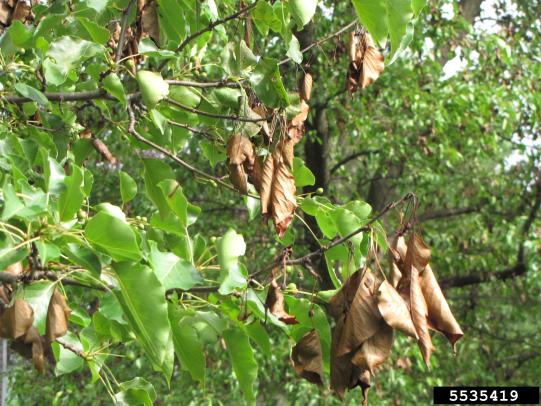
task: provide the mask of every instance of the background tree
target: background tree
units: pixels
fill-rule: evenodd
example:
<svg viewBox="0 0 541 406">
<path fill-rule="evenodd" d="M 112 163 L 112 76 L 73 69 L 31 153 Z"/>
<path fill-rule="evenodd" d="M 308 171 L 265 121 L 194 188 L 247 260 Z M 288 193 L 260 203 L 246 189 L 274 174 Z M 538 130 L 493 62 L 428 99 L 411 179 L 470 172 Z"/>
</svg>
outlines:
<svg viewBox="0 0 541 406">
<path fill-rule="evenodd" d="M 453 355 L 440 335 L 432 336 L 436 347 L 428 372 L 413 338 L 397 332 L 391 356 L 381 365 L 370 396 L 378 404 L 430 404 L 433 385 L 537 384 L 540 372 L 537 311 L 540 300 L 539 256 L 541 188 L 539 145 L 539 2 L 465 0 L 461 2 L 376 1 L 371 10 L 364 2 L 300 1 L 64 1 L 31 4 L 23 0 L 1 2 L 0 21 L 4 28 L 0 41 L 2 120 L 0 127 L 2 199 L 0 260 L 4 327 L 21 299 L 15 332 L 24 324 L 23 334 L 3 331 L 10 339 L 9 404 L 112 402 L 173 404 L 183 398 L 195 403 L 272 402 L 341 404 L 328 387 L 332 320 L 327 301 L 357 268 L 367 265 L 378 275 L 375 255 L 389 276 L 385 252 L 396 231 L 414 224 L 432 250 L 431 265 L 466 335 Z M 351 95 L 346 91 L 350 33 L 365 27 L 385 55 L 385 70 L 374 84 Z M 315 328 L 322 350 L 323 389 L 300 379 L 290 364 L 291 348 Z M 280 187 L 271 188 L 270 221 L 261 221 L 259 197 L 267 190 L 256 168 L 269 154 L 285 164 L 271 175 Z M 30 362 L 16 356 L 15 349 L 30 357 L 43 373 L 29 377 Z M 297 142 L 294 161 L 288 163 L 289 139 Z M 361 396 L 355 389 L 345 395 L 355 405 Z M 311 98 L 303 84 L 313 77 Z M 294 215 L 288 228 L 279 220 Z M 414 191 L 418 205 L 414 206 L 409 194 Z"/>
</svg>

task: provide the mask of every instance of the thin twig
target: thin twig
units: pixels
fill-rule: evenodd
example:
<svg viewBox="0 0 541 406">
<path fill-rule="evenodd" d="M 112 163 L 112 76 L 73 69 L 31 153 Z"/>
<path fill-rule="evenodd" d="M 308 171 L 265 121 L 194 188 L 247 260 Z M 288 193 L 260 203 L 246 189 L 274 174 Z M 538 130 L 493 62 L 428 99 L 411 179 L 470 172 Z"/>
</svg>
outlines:
<svg viewBox="0 0 541 406">
<path fill-rule="evenodd" d="M 179 86 L 199 88 L 221 88 L 225 87 L 232 88 L 238 88 L 242 87 L 241 83 L 237 82 L 227 81 L 229 80 L 223 80 L 211 82 L 196 82 L 180 80 L 167 80 L 166 82 L 170 85 L 175 86 Z"/>
<path fill-rule="evenodd" d="M 321 256 L 330 249 L 347 241 L 362 232 L 370 230 L 372 224 L 386 214 L 390 210 L 408 200 L 412 199 L 414 195 L 409 193 L 400 199 L 394 202 L 390 203 L 381 211 L 375 216 L 365 225 L 344 236 L 317 250 L 309 253 L 299 258 L 289 260 L 285 263 L 289 265 L 302 265 L 312 260 L 312 258 Z"/>
<path fill-rule="evenodd" d="M 215 141 L 216 140 L 216 136 L 207 131 L 188 126 L 188 125 L 171 120 L 167 120 L 170 125 L 176 126 L 176 127 L 185 129 L 193 133 L 203 135 L 203 136 L 211 141 Z"/>
<path fill-rule="evenodd" d="M 121 21 L 121 29 L 118 43 L 117 44 L 115 59 L 115 72 L 118 68 L 119 62 L 121 58 L 125 40 L 125 36 L 128 24 L 129 16 L 133 7 L 135 3 L 135 0 L 130 0 L 130 2 L 125 10 L 124 10 Z"/>
<path fill-rule="evenodd" d="M 134 112 L 130 104 L 128 104 L 129 123 L 128 128 L 128 133 L 138 140 L 155 149 L 190 171 L 204 178 L 211 180 L 224 187 L 233 191 L 237 191 L 232 185 L 225 182 L 220 179 L 201 170 L 184 161 L 168 150 L 140 135 L 135 128 L 136 121 Z M 259 198 L 255 195 L 251 197 Z"/>
<path fill-rule="evenodd" d="M 250 122 L 254 123 L 267 121 L 272 119 L 272 115 L 264 118 L 252 118 L 235 115 L 226 115 L 211 113 L 196 109 L 185 105 L 175 100 L 170 98 L 164 99 L 169 103 L 186 111 L 196 114 L 213 118 L 229 120 L 244 122 Z"/>
<path fill-rule="evenodd" d="M 176 49 L 176 53 L 180 53 L 189 43 L 198 37 L 205 33 L 213 30 L 217 26 L 225 23 L 233 19 L 235 19 L 241 16 L 252 9 L 257 5 L 258 0 L 251 4 L 243 8 L 232 14 L 221 19 L 216 20 L 200 30 L 190 35 L 183 40 Z M 159 66 L 158 70 L 162 70 L 167 63 L 167 61 L 163 61 Z"/>
<path fill-rule="evenodd" d="M 318 40 L 304 48 L 299 52 L 304 53 L 306 52 L 314 47 L 318 46 L 323 43 L 337 36 L 338 36 L 354 27 L 357 23 L 358 25 L 358 20 L 354 20 L 336 32 L 327 36 L 322 39 Z M 289 62 L 292 59 L 288 57 L 278 62 L 278 65 L 282 65 Z"/>
</svg>

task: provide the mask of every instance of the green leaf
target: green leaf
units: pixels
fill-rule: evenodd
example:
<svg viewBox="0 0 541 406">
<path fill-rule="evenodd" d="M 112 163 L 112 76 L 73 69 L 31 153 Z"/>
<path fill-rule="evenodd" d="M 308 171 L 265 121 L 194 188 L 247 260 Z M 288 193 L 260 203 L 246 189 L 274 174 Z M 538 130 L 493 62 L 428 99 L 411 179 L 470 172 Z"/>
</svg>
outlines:
<svg viewBox="0 0 541 406">
<path fill-rule="evenodd" d="M 136 236 L 133 230 L 127 223 L 103 210 L 92 217 L 85 228 L 85 236 L 90 243 L 108 253 L 115 261 L 138 260 L 142 257 L 136 240 Z"/>
<path fill-rule="evenodd" d="M 121 196 L 123 204 L 125 204 L 132 200 L 136 196 L 138 188 L 136 183 L 134 179 L 130 175 L 123 171 L 119 171 L 120 189 Z"/>
<path fill-rule="evenodd" d="M 189 372 L 193 380 L 201 382 L 204 386 L 206 361 L 201 341 L 191 321 L 192 317 L 183 318 L 180 309 L 176 304 L 169 303 L 169 317 L 172 329 L 175 353 L 181 365 L 181 367 Z"/>
<path fill-rule="evenodd" d="M 64 171 L 62 167 L 57 161 L 50 157 L 47 157 L 48 161 L 45 166 L 44 170 L 45 174 L 45 178 L 47 186 L 47 192 L 53 194 L 58 195 L 64 190 L 65 186 L 65 175 Z"/>
<path fill-rule="evenodd" d="M 2 191 L 3 193 L 4 207 L 2 213 L 2 220 L 4 221 L 8 220 L 13 217 L 19 215 L 25 208 L 24 204 L 17 196 L 15 190 L 13 186 L 10 182 L 6 181 L 4 184 Z"/>
<path fill-rule="evenodd" d="M 172 371 L 169 364 L 169 358 L 173 353 L 171 334 L 171 328 L 168 317 L 165 290 L 152 270 L 148 267 L 133 263 L 114 263 L 113 268 L 119 283 L 120 291 L 114 291 L 122 307 L 125 316 L 138 341 L 153 365 L 164 373 L 165 377 L 169 381 Z"/>
<path fill-rule="evenodd" d="M 182 225 L 186 227 L 194 223 L 202 209 L 189 203 L 183 193 L 182 188 L 177 181 L 170 179 L 166 179 L 158 184 L 164 194 L 164 198 L 170 208 L 176 215 L 179 219 Z"/>
<path fill-rule="evenodd" d="M 120 79 L 116 73 L 110 73 L 103 81 L 103 85 L 104 89 L 118 100 L 124 105 L 126 105 L 126 96 L 124 88 L 122 83 Z"/>
<path fill-rule="evenodd" d="M 291 13 L 299 29 L 302 29 L 313 17 L 316 11 L 318 0 L 289 0 L 289 5 Z"/>
<path fill-rule="evenodd" d="M 391 45 L 391 49 L 390 58 L 393 59 L 393 56 L 400 47 L 401 42 L 403 38 L 407 33 L 407 26 L 413 16 L 411 0 L 352 0 L 358 16 L 361 22 L 368 30 L 377 44 L 383 44 L 389 34 Z"/>
<path fill-rule="evenodd" d="M 150 241 L 149 244 L 151 249 L 149 261 L 156 275 L 166 290 L 178 288 L 178 289 L 189 290 L 193 286 L 202 282 L 202 278 L 191 263 L 179 257 L 172 253 L 162 252 L 158 250 L 157 245 L 154 241 Z"/>
<path fill-rule="evenodd" d="M 270 357 L 272 356 L 272 352 L 271 347 L 269 335 L 259 320 L 257 320 L 247 325 L 246 326 L 246 330 L 249 336 L 258 346 L 261 349 L 265 356 Z"/>
<path fill-rule="evenodd" d="M 260 1 L 255 8 L 252 13 L 252 17 L 254 22 L 257 29 L 263 36 L 267 36 L 270 27 L 276 32 L 279 32 L 281 29 L 281 23 L 275 14 L 273 9 L 271 5 L 265 1 Z"/>
<path fill-rule="evenodd" d="M 76 165 L 72 165 L 72 173 L 70 176 L 66 176 L 64 182 L 66 187 L 59 196 L 58 209 L 61 221 L 67 221 L 73 219 L 73 218 L 80 208 L 84 200 L 85 196 L 82 190 L 82 186 L 84 181 L 82 170 Z"/>
<path fill-rule="evenodd" d="M 99 259 L 95 253 L 90 249 L 85 246 L 78 244 L 74 243 L 70 243 L 65 245 L 62 250 L 71 262 L 91 272 L 95 277 L 99 277 L 101 272 L 101 263 Z"/>
<path fill-rule="evenodd" d="M 279 69 L 276 60 L 271 58 L 262 58 L 258 63 L 255 70 L 251 76 L 250 74 L 250 81 L 257 95 L 266 106 L 273 107 L 287 107 L 289 104 L 289 98 L 282 81 Z"/>
<path fill-rule="evenodd" d="M 14 19 L 11 24 L 7 31 L 12 42 L 16 47 L 27 48 L 31 47 L 32 32 L 28 29 L 25 26 L 21 21 Z"/>
<path fill-rule="evenodd" d="M 338 231 L 337 227 L 332 216 L 329 211 L 322 208 L 318 207 L 315 215 L 318 226 L 321 230 L 326 238 L 331 239 L 335 237 Z"/>
<path fill-rule="evenodd" d="M 13 86 L 17 92 L 23 96 L 28 98 L 34 101 L 39 105 L 43 107 L 49 107 L 49 101 L 44 94 L 40 91 L 26 84 L 22 83 L 18 83 Z"/>
<path fill-rule="evenodd" d="M 218 239 L 217 246 L 218 258 L 221 270 L 221 284 L 219 290 L 219 294 L 226 295 L 232 293 L 237 288 L 241 288 L 246 286 L 246 276 L 242 269 L 238 259 L 245 254 L 246 245 L 242 235 L 236 233 L 234 229 L 229 229 L 224 236 Z"/>
<path fill-rule="evenodd" d="M 42 241 L 44 240 L 39 240 L 35 242 L 36 248 L 37 248 L 43 265 L 45 266 L 51 261 L 57 260 L 60 256 L 60 249 L 54 244 L 47 242 Z"/>
<path fill-rule="evenodd" d="M 34 325 L 40 334 L 41 335 L 45 334 L 45 327 L 49 303 L 53 292 L 55 288 L 55 284 L 50 281 L 38 281 L 24 286 L 22 295 L 24 300 L 33 308 L 34 314 Z"/>
<path fill-rule="evenodd" d="M 77 17 L 76 19 L 83 27 L 89 35 L 91 39 L 95 42 L 99 44 L 104 45 L 108 42 L 110 34 L 108 29 L 103 27 L 87 18 L 83 17 Z"/>
<path fill-rule="evenodd" d="M 141 405 L 148 406 L 152 406 L 157 397 L 156 392 L 153 385 L 142 377 L 137 377 L 129 381 L 120 383 L 119 386 L 120 392 L 115 394 L 115 400 L 116 404 L 123 406 Z"/>
<path fill-rule="evenodd" d="M 167 82 L 165 82 L 160 73 L 143 70 L 137 71 L 136 79 L 137 79 L 143 100 L 148 109 L 152 109 L 157 103 L 169 94 L 169 86 Z"/>
<path fill-rule="evenodd" d="M 56 86 L 60 86 L 65 82 L 70 71 L 78 66 L 78 63 L 95 55 L 104 49 L 97 44 L 81 39 L 77 39 L 67 36 L 63 36 L 51 44 L 46 54 L 47 58 L 43 64 L 45 77 L 48 83 Z"/>
<path fill-rule="evenodd" d="M 363 220 L 368 219 L 372 211 L 372 207 L 367 203 L 363 201 L 357 200 L 349 202 L 343 207 L 353 212 L 360 220 Z"/>
<path fill-rule="evenodd" d="M 417 17 L 425 6 L 427 2 L 427 0 L 412 0 L 411 2 L 411 6 L 415 17 Z"/>
<path fill-rule="evenodd" d="M 315 184 L 315 177 L 312 172 L 304 163 L 302 159 L 295 157 L 293 164 L 293 173 L 295 180 L 295 186 L 298 187 L 310 186 Z"/>
<path fill-rule="evenodd" d="M 293 35 L 292 34 L 289 44 L 287 53 L 286 53 L 289 58 L 295 62 L 295 63 L 300 64 L 302 63 L 303 55 L 300 48 L 300 44 L 297 38 Z"/>
<path fill-rule="evenodd" d="M 244 331 L 238 328 L 234 328 L 224 331 L 224 337 L 233 368 L 241 389 L 248 404 L 255 404 L 255 397 L 253 385 L 257 375 L 258 367 L 253 355 L 253 351 L 250 345 L 248 337 Z"/>
<path fill-rule="evenodd" d="M 55 375 L 58 376 L 74 372 L 82 368 L 84 364 L 84 360 L 78 355 L 55 342 L 56 343 L 52 343 L 52 347 L 56 362 L 55 369 Z M 62 338 L 71 348 L 81 351 L 83 351 L 83 346 L 77 337 L 73 333 L 69 332 Z"/>
<path fill-rule="evenodd" d="M 149 198 L 156 206 L 160 212 L 161 217 L 165 217 L 170 211 L 169 205 L 165 199 L 162 190 L 157 186 L 160 182 L 166 179 L 174 179 L 175 177 L 174 173 L 170 167 L 165 163 L 157 159 L 146 159 L 143 161 L 144 167 L 144 179 L 146 191 Z"/>
<path fill-rule="evenodd" d="M 186 37 L 186 27 L 189 26 L 184 19 L 184 7 L 183 3 L 175 0 L 158 0 L 158 16 L 160 29 L 160 32 L 165 33 L 167 40 L 175 44 L 175 47 Z M 165 44 L 166 42 L 162 40 L 161 42 Z"/>
<path fill-rule="evenodd" d="M 28 256 L 29 250 L 25 247 L 17 249 L 18 250 L 13 249 L 14 247 L 4 242 L 2 245 L 2 248 L 0 248 L 0 269 L 5 270 L 8 266 L 20 261 L 21 261 Z"/>
</svg>

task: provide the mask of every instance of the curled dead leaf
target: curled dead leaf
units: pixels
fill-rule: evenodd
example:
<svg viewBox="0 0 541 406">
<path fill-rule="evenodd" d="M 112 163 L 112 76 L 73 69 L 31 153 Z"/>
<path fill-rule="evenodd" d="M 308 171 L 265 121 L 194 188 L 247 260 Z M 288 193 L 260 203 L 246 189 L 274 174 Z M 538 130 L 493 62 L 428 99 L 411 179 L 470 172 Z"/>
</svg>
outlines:
<svg viewBox="0 0 541 406">
<path fill-rule="evenodd" d="M 307 72 L 303 75 L 302 82 L 300 88 L 300 97 L 301 101 L 308 101 L 310 100 L 313 83 L 313 78 L 311 74 Z"/>
<path fill-rule="evenodd" d="M 418 342 L 425 364 L 429 367 L 431 353 L 434 349 L 428 328 L 428 309 L 426 301 L 421 288 L 419 272 L 416 267 L 411 267 L 411 274 L 410 299 L 411 316 L 418 336 Z"/>
<path fill-rule="evenodd" d="M 71 310 L 67 305 L 64 295 L 57 289 L 55 289 L 50 301 L 47 314 L 46 325 L 46 332 L 45 336 L 48 342 L 52 342 L 58 338 L 63 336 L 67 333 L 68 327 L 68 320 Z"/>
<path fill-rule="evenodd" d="M 265 304 L 266 308 L 269 309 L 270 313 L 277 317 L 278 319 L 287 324 L 297 324 L 298 322 L 294 315 L 290 315 L 285 311 L 284 298 L 283 293 L 281 287 L 277 283 L 275 279 L 272 279 L 269 288 Z"/>
<path fill-rule="evenodd" d="M 273 159 L 274 170 L 271 191 L 271 210 L 276 232 L 281 238 L 284 234 L 289 225 L 293 219 L 296 206 L 296 193 L 295 180 L 290 168 L 283 159 L 283 156 L 275 151 Z"/>
<path fill-rule="evenodd" d="M 405 301 L 389 282 L 387 280 L 383 281 L 378 289 L 377 296 L 377 306 L 383 318 L 387 324 L 393 328 L 400 330 L 406 334 L 415 338 L 418 337 L 407 305 Z"/>
<path fill-rule="evenodd" d="M 228 140 L 227 147 L 228 164 L 230 171 L 230 179 L 233 185 L 242 193 L 247 193 L 247 188 L 246 173 L 253 173 L 255 158 L 253 146 L 249 139 L 239 134 L 235 134 Z"/>
<path fill-rule="evenodd" d="M 33 323 L 34 319 L 34 313 L 32 307 L 27 302 L 20 298 L 16 298 L 13 303 L 13 305 L 5 309 L 0 317 L 0 336 L 7 338 L 14 339 L 24 336 Z"/>
<path fill-rule="evenodd" d="M 355 353 L 352 358 L 351 362 L 362 370 L 369 370 L 374 376 L 376 368 L 382 364 L 388 357 L 391 351 L 393 340 L 393 328 L 382 321 L 380 324 L 380 329 L 373 335 L 361 344 L 360 348 Z"/>
<path fill-rule="evenodd" d="M 271 212 L 271 204 L 270 206 L 271 199 L 272 185 L 274 174 L 274 159 L 272 155 L 268 155 L 263 163 L 263 167 L 260 186 L 261 212 L 263 215 L 267 214 Z"/>
<path fill-rule="evenodd" d="M 354 351 L 366 340 L 376 333 L 380 328 L 383 319 L 378 309 L 375 296 L 376 288 L 376 279 L 368 268 L 363 271 L 361 283 L 359 285 L 352 302 L 347 311 L 337 353 L 338 356 Z"/>
<path fill-rule="evenodd" d="M 351 34 L 349 45 L 349 54 L 350 62 L 347 77 L 347 90 L 351 93 L 355 92 L 359 86 L 364 89 L 379 78 L 385 67 L 383 54 L 377 49 L 369 33 L 365 31 L 363 32 L 358 31 Z"/>
<path fill-rule="evenodd" d="M 431 251 L 424 242 L 421 236 L 415 233 L 414 232 L 408 241 L 405 262 L 405 268 L 409 269 L 414 266 L 419 272 L 422 272 L 428 264 L 430 260 L 431 256 Z"/>
<path fill-rule="evenodd" d="M 315 329 L 314 329 L 307 333 L 306 333 L 292 349 L 292 360 L 296 373 L 312 383 L 319 385 L 323 385 L 323 367 L 321 343 L 319 335 Z"/>
<path fill-rule="evenodd" d="M 31 348 L 32 356 L 33 363 L 37 371 L 41 373 L 44 371 L 45 360 L 44 359 L 44 350 L 43 343 L 38 331 L 35 327 L 31 327 L 27 332 L 24 338 L 24 344 L 31 344 Z"/>
<path fill-rule="evenodd" d="M 153 39 L 158 44 L 160 40 L 159 29 L 159 25 L 157 9 L 157 4 L 155 0 L 151 0 L 146 2 L 142 8 L 141 13 L 141 17 L 142 37 L 148 36 Z"/>
<path fill-rule="evenodd" d="M 449 306 L 430 266 L 429 264 L 421 274 L 421 288 L 427 304 L 428 318 L 429 327 L 444 334 L 454 348 L 457 341 L 463 336 L 463 332 L 451 311 Z"/>
</svg>

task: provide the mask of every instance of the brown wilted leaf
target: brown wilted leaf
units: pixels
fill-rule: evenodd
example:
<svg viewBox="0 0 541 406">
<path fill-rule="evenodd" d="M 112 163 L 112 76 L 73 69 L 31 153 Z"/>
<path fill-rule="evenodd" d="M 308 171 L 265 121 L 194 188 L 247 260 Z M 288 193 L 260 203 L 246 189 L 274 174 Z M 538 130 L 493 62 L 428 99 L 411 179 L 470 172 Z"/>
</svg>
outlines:
<svg viewBox="0 0 541 406">
<path fill-rule="evenodd" d="M 402 297 L 387 280 L 384 280 L 378 289 L 377 296 L 377 306 L 383 318 L 388 325 L 402 331 L 406 334 L 415 338 L 418 338 L 411 316 L 410 312 L 406 303 Z"/>
<path fill-rule="evenodd" d="M 382 317 L 378 309 L 375 296 L 376 286 L 376 279 L 368 268 L 365 270 L 358 288 L 347 312 L 342 333 L 339 344 L 337 355 L 340 356 L 355 350 L 366 340 L 376 333 L 380 329 L 381 325 Z"/>
<path fill-rule="evenodd" d="M 431 353 L 434 349 L 428 328 L 428 309 L 426 301 L 421 288 L 421 283 L 419 273 L 416 267 L 411 267 L 411 274 L 410 297 L 410 305 L 412 318 L 418 337 L 418 342 L 425 364 L 429 367 Z"/>
<path fill-rule="evenodd" d="M 300 97 L 301 101 L 306 101 L 306 102 L 310 100 L 313 83 L 313 78 L 311 74 L 307 72 L 303 75 L 303 77 L 302 82 L 300 88 Z"/>
<path fill-rule="evenodd" d="M 13 10 L 12 17 L 13 20 L 18 20 L 24 22 L 30 16 L 32 9 L 32 5 L 30 0 L 18 0 Z"/>
<path fill-rule="evenodd" d="M 290 168 L 286 163 L 280 150 L 275 150 L 273 158 L 274 171 L 273 175 L 271 193 L 271 210 L 276 232 L 281 239 L 294 216 L 294 212 L 296 207 L 296 192 L 295 181 Z"/>
<path fill-rule="evenodd" d="M 24 270 L 21 262 L 17 262 L 15 263 L 10 265 L 3 271 L 10 274 L 14 276 L 19 276 L 23 274 Z"/>
<path fill-rule="evenodd" d="M 20 298 L 16 298 L 13 303 L 13 305 L 5 309 L 0 317 L 0 336 L 7 338 L 14 339 L 24 336 L 33 323 L 34 319 L 34 313 L 32 307 L 27 302 Z"/>
<path fill-rule="evenodd" d="M 391 261 L 391 266 L 390 279 L 392 287 L 395 288 L 397 287 L 402 277 L 402 273 L 399 268 L 397 264 L 393 261 Z"/>
<path fill-rule="evenodd" d="M 249 139 L 239 134 L 235 134 L 228 140 L 227 147 L 228 164 L 230 171 L 230 179 L 232 183 L 237 189 L 243 193 L 247 193 L 246 173 L 252 173 L 255 159 L 253 147 Z"/>
<path fill-rule="evenodd" d="M 415 233 L 414 232 L 408 241 L 405 262 L 405 268 L 409 269 L 414 266 L 419 272 L 422 272 L 428 264 L 430 260 L 431 256 L 431 252 L 424 242 L 421 236 Z"/>
<path fill-rule="evenodd" d="M 141 17 L 142 37 L 148 36 L 152 39 L 159 44 L 160 39 L 159 30 L 159 26 L 157 10 L 157 5 L 155 0 L 151 0 L 146 2 L 143 7 L 141 11 Z"/>
<path fill-rule="evenodd" d="M 352 389 L 359 385 L 362 389 L 364 398 L 363 406 L 367 400 L 367 392 L 370 385 L 370 373 L 367 369 L 363 370 L 355 365 L 351 362 L 352 352 L 341 356 L 338 355 L 339 340 L 342 334 L 344 323 L 344 315 L 337 322 L 332 334 L 331 355 L 330 378 L 330 388 L 343 400 L 346 389 Z"/>
<path fill-rule="evenodd" d="M 277 283 L 275 279 L 272 279 L 268 291 L 265 305 L 267 309 L 269 309 L 270 313 L 277 317 L 278 319 L 287 324 L 297 324 L 298 322 L 294 315 L 288 314 L 285 310 L 284 302 L 284 298 L 282 290 Z"/>
<path fill-rule="evenodd" d="M 456 343 L 463 335 L 461 328 L 453 315 L 449 306 L 434 275 L 430 265 L 427 265 L 424 271 L 420 274 L 421 280 L 421 288 L 427 304 L 429 327 L 444 334 L 454 348 Z"/>
<path fill-rule="evenodd" d="M 374 376 L 376 368 L 386 360 L 390 354 L 393 341 L 393 328 L 382 321 L 380 324 L 380 329 L 373 335 L 361 344 L 361 346 L 355 353 L 352 358 L 351 362 L 362 370 L 369 370 Z"/>
<path fill-rule="evenodd" d="M 44 356 L 44 352 L 43 343 L 38 331 L 35 327 L 31 327 L 27 332 L 24 338 L 24 344 L 31 344 L 32 357 L 33 363 L 37 371 L 41 373 L 44 371 L 44 363 L 45 365 Z"/>
<path fill-rule="evenodd" d="M 319 335 L 315 329 L 314 329 L 307 333 L 306 333 L 292 349 L 292 360 L 296 373 L 298 374 L 310 382 L 319 385 L 323 385 L 323 366 L 321 344 Z"/>
<path fill-rule="evenodd" d="M 357 31 L 350 34 L 349 53 L 350 63 L 349 65 L 346 84 L 348 92 L 353 93 L 357 90 L 359 86 L 364 89 L 376 80 L 380 76 L 384 69 L 384 59 L 383 55 L 376 47 L 369 33 L 365 31 L 363 32 Z"/>
<path fill-rule="evenodd" d="M 261 201 L 261 213 L 264 215 L 271 213 L 271 204 L 272 185 L 274 174 L 274 160 L 273 155 L 269 154 L 264 161 L 260 184 L 260 188 L 259 192 Z"/>
<path fill-rule="evenodd" d="M 342 287 L 329 301 L 329 311 L 331 315 L 335 320 L 337 322 L 343 318 L 351 305 L 362 279 L 362 271 L 356 271 L 349 277 Z"/>
<path fill-rule="evenodd" d="M 407 357 L 399 357 L 396 361 L 396 367 L 400 369 L 410 370 L 412 366 L 412 364 L 409 358 Z"/>
<path fill-rule="evenodd" d="M 57 289 L 55 289 L 50 301 L 47 314 L 46 327 L 46 334 L 45 336 L 48 342 L 52 342 L 58 338 L 64 336 L 68 329 L 68 320 L 71 310 L 67 305 L 64 295 Z"/>
</svg>

